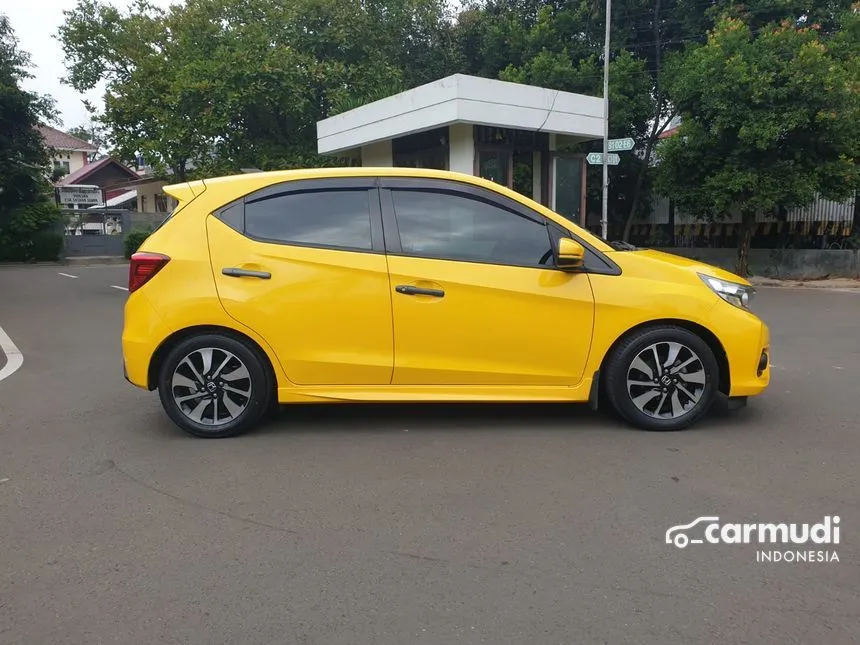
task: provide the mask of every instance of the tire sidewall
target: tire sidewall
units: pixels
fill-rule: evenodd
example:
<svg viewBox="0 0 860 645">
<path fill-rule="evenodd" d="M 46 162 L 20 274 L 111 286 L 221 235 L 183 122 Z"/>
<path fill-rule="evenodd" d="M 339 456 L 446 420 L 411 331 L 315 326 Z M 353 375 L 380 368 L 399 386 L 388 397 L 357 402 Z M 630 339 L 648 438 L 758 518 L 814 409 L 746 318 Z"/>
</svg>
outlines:
<svg viewBox="0 0 860 645">
<path fill-rule="evenodd" d="M 671 326 L 665 326 L 642 330 L 622 344 L 610 361 L 607 387 L 607 391 L 615 409 L 624 419 L 643 429 L 657 431 L 671 431 L 684 429 L 690 426 L 709 410 L 715 400 L 719 377 L 719 367 L 713 352 L 707 343 L 699 336 L 683 328 Z M 692 349 L 700 358 L 706 373 L 705 388 L 700 399 L 688 413 L 677 419 L 659 419 L 649 416 L 638 409 L 631 399 L 627 389 L 627 372 L 634 358 L 644 349 L 657 342 L 678 342 Z"/>
<path fill-rule="evenodd" d="M 222 334 L 204 334 L 180 341 L 168 354 L 162 363 L 158 377 L 158 391 L 163 408 L 173 422 L 183 430 L 195 436 L 205 438 L 221 438 L 234 436 L 246 431 L 256 424 L 269 405 L 271 398 L 271 385 L 269 377 L 257 352 L 240 340 Z M 206 347 L 218 348 L 231 352 L 243 362 L 249 371 L 252 387 L 252 396 L 246 409 L 234 420 L 217 428 L 196 422 L 186 416 L 177 405 L 172 396 L 172 376 L 178 364 L 191 352 Z"/>
</svg>

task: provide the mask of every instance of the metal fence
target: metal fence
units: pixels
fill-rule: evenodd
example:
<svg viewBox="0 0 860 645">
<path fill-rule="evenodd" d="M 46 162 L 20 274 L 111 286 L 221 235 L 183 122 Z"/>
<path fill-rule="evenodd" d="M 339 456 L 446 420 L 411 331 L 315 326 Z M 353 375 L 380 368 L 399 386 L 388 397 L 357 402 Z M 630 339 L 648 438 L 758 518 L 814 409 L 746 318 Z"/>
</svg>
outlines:
<svg viewBox="0 0 860 645">
<path fill-rule="evenodd" d="M 167 217 L 169 213 L 140 213 L 127 210 L 106 208 L 104 209 L 66 209 L 62 211 L 64 240 L 63 253 L 64 257 L 123 256 L 125 235 L 134 230 L 152 230 Z"/>
</svg>

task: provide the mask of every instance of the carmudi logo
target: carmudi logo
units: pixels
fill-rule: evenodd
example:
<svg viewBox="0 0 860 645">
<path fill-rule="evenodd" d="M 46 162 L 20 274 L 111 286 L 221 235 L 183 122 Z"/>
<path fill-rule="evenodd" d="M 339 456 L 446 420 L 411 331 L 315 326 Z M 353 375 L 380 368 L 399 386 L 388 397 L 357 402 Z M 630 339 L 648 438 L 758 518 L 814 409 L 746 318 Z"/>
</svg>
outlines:
<svg viewBox="0 0 860 645">
<path fill-rule="evenodd" d="M 698 544 L 817 545 L 819 549 L 761 549 L 756 552 L 756 562 L 838 562 L 839 558 L 834 546 L 840 544 L 840 517 L 827 515 L 822 522 L 812 524 L 808 523 L 721 523 L 718 516 L 702 516 L 689 523 L 673 526 L 666 531 L 665 542 L 681 549 Z"/>
</svg>

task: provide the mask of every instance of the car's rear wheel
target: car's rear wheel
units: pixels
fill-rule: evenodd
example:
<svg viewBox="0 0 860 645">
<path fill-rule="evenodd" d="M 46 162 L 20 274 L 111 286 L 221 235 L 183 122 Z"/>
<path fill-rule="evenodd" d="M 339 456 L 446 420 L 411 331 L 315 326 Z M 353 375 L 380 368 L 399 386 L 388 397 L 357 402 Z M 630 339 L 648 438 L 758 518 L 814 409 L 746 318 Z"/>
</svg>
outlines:
<svg viewBox="0 0 860 645">
<path fill-rule="evenodd" d="M 268 408 L 272 389 L 268 373 L 257 351 L 240 340 L 220 334 L 203 334 L 180 341 L 167 355 L 160 368 L 158 380 L 159 395 L 164 409 L 174 423 L 190 434 L 206 438 L 220 438 L 234 436 L 252 428 Z"/>
<path fill-rule="evenodd" d="M 606 392 L 614 409 L 627 421 L 642 429 L 668 431 L 686 429 L 705 414 L 714 402 L 719 380 L 719 367 L 713 352 L 703 339 L 687 329 L 667 325 L 642 329 L 623 340 L 615 350 L 606 365 Z"/>
</svg>

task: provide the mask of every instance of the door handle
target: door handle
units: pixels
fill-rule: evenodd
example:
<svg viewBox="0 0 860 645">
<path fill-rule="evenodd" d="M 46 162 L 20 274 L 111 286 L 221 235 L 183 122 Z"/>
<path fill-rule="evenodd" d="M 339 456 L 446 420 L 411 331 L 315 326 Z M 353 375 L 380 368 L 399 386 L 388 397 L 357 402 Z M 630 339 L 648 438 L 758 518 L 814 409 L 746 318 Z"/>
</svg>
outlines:
<svg viewBox="0 0 860 645">
<path fill-rule="evenodd" d="M 396 292 L 406 295 L 425 295 L 442 298 L 445 294 L 444 290 L 438 289 L 429 289 L 421 288 L 409 285 L 399 285 L 395 287 Z"/>
<path fill-rule="evenodd" d="M 222 269 L 222 274 L 229 277 L 252 277 L 262 279 L 270 279 L 272 275 L 268 272 L 256 271 L 243 269 L 239 268 L 229 267 Z"/>
</svg>

